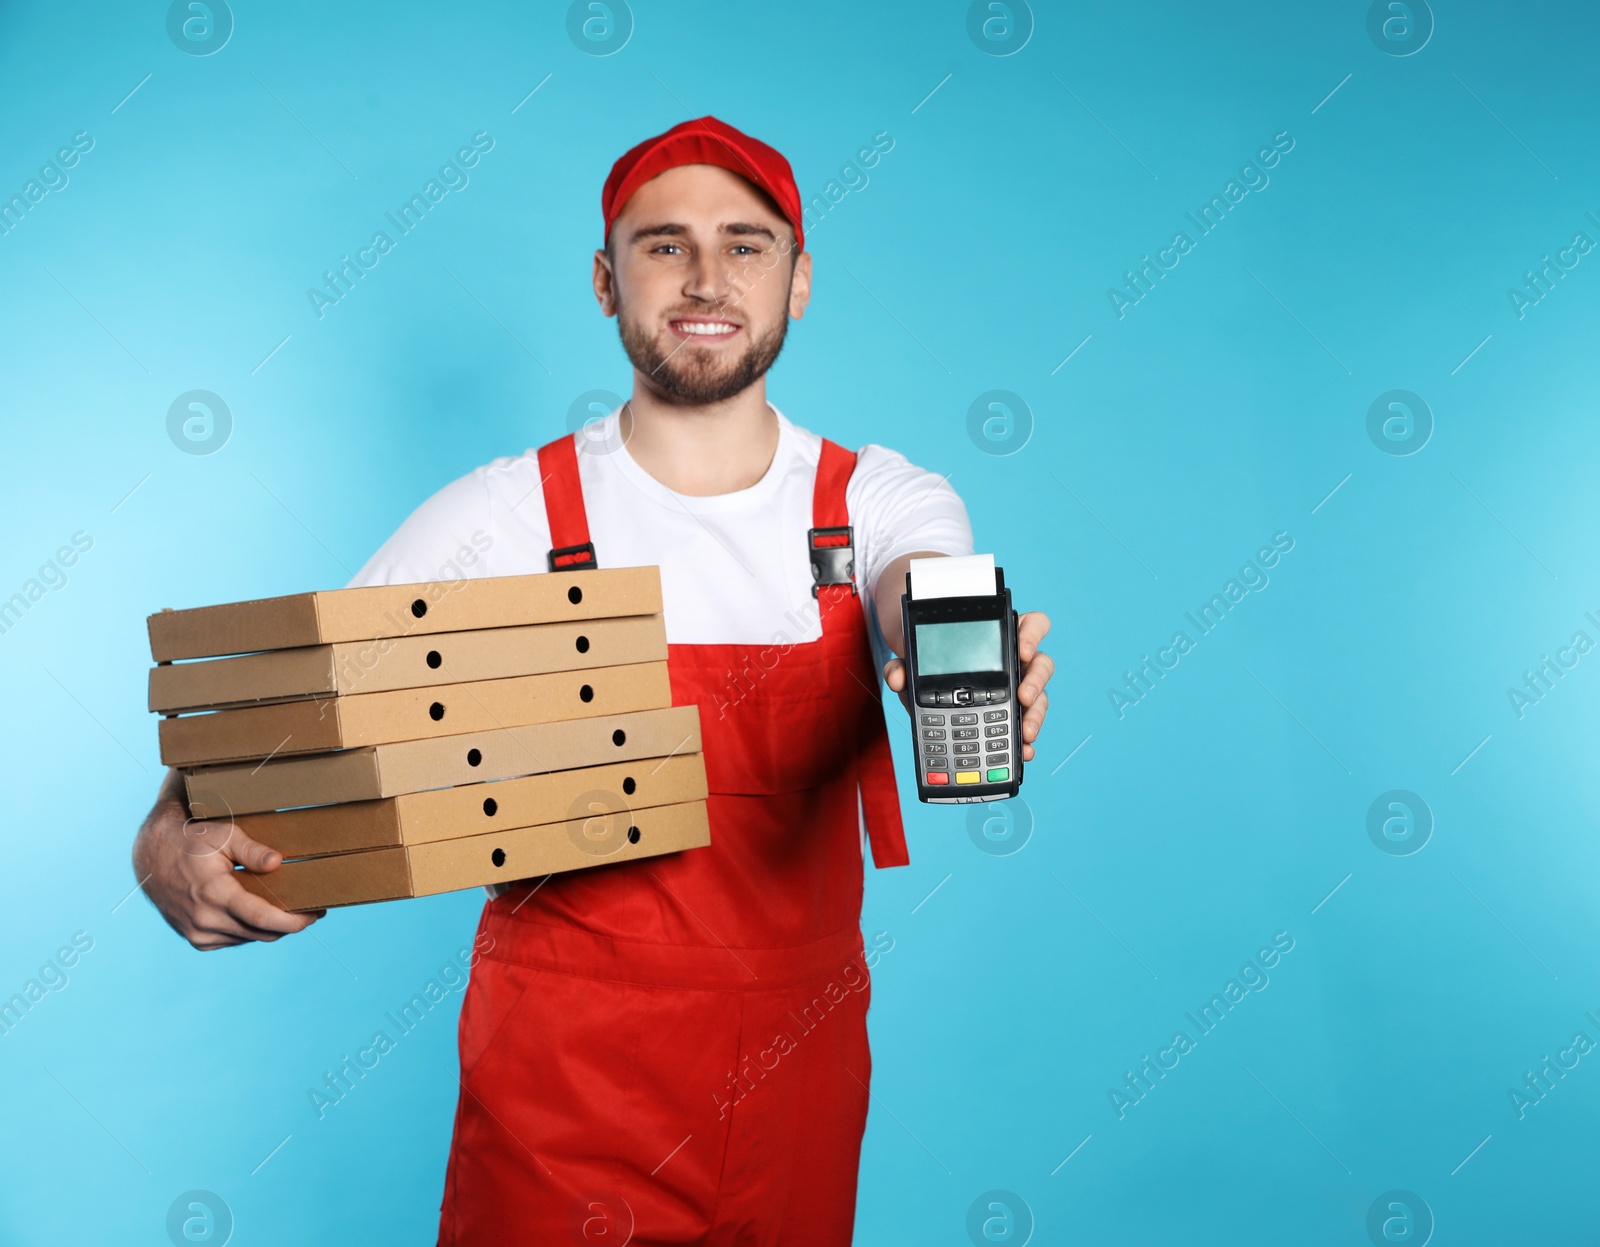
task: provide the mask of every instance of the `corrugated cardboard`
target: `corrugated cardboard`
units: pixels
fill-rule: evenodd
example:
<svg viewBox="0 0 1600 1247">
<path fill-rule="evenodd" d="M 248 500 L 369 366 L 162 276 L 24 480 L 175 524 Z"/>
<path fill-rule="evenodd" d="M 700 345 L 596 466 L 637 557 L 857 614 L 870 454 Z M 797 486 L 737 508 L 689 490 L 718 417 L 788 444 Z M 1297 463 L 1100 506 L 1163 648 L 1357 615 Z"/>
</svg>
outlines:
<svg viewBox="0 0 1600 1247">
<path fill-rule="evenodd" d="M 666 660 L 668 650 L 661 614 L 509 627 L 323 645 L 151 667 L 149 682 L 149 708 L 159 714 L 298 700 L 320 696 L 348 695 Z"/>
<path fill-rule="evenodd" d="M 161 760 L 169 767 L 298 754 L 666 707 L 672 702 L 666 662 L 656 662 L 573 672 L 566 672 L 267 705 L 162 719 L 159 726 Z"/>
<path fill-rule="evenodd" d="M 324 591 L 178 611 L 164 610 L 148 618 L 152 660 L 159 662 L 441 632 L 658 613 L 662 607 L 658 569 L 654 566 L 471 579 Z"/>
<path fill-rule="evenodd" d="M 312 756 L 200 768 L 184 774 L 191 813 L 198 818 L 214 818 L 299 807 L 370 800 L 448 787 L 604 764 L 701 752 L 698 708 L 693 705 L 404 742 Z"/>
<path fill-rule="evenodd" d="M 423 843 L 460 836 L 557 822 L 581 811 L 639 809 L 706 799 L 707 791 L 703 756 L 697 753 L 574 769 L 491 783 L 478 783 L 384 799 L 240 816 L 233 821 L 246 835 L 291 859 Z"/>
<path fill-rule="evenodd" d="M 299 911 L 432 894 L 604 865 L 709 845 L 710 838 L 706 803 L 697 801 L 486 834 L 288 862 L 266 875 L 237 872 L 246 889 L 288 910 Z"/>
</svg>

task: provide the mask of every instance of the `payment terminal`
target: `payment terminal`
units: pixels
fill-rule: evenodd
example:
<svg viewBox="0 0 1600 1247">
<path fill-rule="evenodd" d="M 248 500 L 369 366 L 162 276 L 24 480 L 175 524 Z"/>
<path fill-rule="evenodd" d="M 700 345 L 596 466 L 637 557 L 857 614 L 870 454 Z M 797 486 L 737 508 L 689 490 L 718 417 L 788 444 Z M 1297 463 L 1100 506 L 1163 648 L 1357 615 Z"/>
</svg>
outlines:
<svg viewBox="0 0 1600 1247">
<path fill-rule="evenodd" d="M 918 798 L 927 803 L 960 803 L 999 800 L 1017 795 L 1022 779 L 1020 720 L 1022 712 L 1016 696 L 1022 674 L 1017 649 L 1017 618 L 1001 570 L 989 555 L 912 560 L 902 601 L 908 683 L 915 727 Z"/>
</svg>

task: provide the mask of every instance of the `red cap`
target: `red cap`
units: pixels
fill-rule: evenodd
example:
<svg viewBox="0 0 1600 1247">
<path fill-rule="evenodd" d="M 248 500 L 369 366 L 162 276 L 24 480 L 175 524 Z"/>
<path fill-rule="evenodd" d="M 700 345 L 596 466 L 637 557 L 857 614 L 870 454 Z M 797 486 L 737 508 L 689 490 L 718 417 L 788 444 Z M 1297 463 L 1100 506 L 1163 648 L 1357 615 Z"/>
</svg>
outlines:
<svg viewBox="0 0 1600 1247">
<path fill-rule="evenodd" d="M 602 190 L 602 209 L 606 235 L 627 202 L 644 183 L 673 168 L 694 163 L 723 167 L 741 176 L 769 195 L 794 229 L 797 252 L 804 249 L 801 198 L 788 161 L 777 150 L 709 115 L 700 119 L 684 122 L 633 147 L 615 163 Z"/>
</svg>

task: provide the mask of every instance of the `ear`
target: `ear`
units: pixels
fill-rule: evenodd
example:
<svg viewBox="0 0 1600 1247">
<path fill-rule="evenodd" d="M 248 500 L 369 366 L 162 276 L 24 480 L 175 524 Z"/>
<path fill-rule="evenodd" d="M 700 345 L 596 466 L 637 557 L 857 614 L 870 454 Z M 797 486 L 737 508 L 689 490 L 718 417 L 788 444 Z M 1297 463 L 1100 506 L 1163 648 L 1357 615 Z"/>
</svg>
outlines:
<svg viewBox="0 0 1600 1247">
<path fill-rule="evenodd" d="M 796 258 L 790 288 L 788 314 L 793 319 L 798 320 L 802 318 L 809 303 L 811 292 L 811 281 L 812 271 L 810 252 L 801 252 Z"/>
<path fill-rule="evenodd" d="M 603 315 L 609 318 L 616 314 L 617 299 L 616 294 L 616 278 L 607 251 L 603 248 L 595 251 L 592 279 L 594 293 Z"/>
</svg>

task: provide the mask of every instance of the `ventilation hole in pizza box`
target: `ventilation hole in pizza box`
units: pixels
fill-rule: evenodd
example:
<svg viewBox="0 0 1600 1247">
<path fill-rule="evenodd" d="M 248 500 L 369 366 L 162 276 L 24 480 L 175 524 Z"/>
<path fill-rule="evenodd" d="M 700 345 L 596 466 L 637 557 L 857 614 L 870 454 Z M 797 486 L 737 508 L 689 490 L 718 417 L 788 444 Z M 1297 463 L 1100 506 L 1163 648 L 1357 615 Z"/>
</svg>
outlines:
<svg viewBox="0 0 1600 1247">
<path fill-rule="evenodd" d="M 593 701 L 594 693 L 591 685 L 585 684 L 580 687 L 579 693 L 580 699 L 586 703 Z"/>
<path fill-rule="evenodd" d="M 585 636 L 581 635 L 576 638 L 575 645 L 577 652 L 582 653 L 587 653 L 590 647 L 590 640 Z"/>
<path fill-rule="evenodd" d="M 631 777 L 625 777 L 622 786 L 624 794 L 631 795 L 636 791 L 636 781 Z"/>
<path fill-rule="evenodd" d="M 623 729 L 618 729 L 613 732 L 612 737 L 614 745 L 620 747 L 624 745 L 626 740 L 626 735 Z"/>
<path fill-rule="evenodd" d="M 431 669 L 438 669 L 442 663 L 442 655 L 436 650 L 432 650 L 427 653 L 426 658 L 426 665 Z"/>
<path fill-rule="evenodd" d="M 504 850 L 500 848 L 495 848 L 491 855 L 491 861 L 495 867 L 503 867 L 507 858 Z"/>
<path fill-rule="evenodd" d="M 469 766 L 474 768 L 479 766 L 482 760 L 482 756 L 480 750 L 473 748 L 468 751 L 466 759 Z"/>
<path fill-rule="evenodd" d="M 581 603 L 583 595 L 581 588 L 575 585 L 570 587 L 567 594 L 569 602 L 575 605 Z"/>
<path fill-rule="evenodd" d="M 490 797 L 485 799 L 482 806 L 485 816 L 494 816 L 497 812 L 498 807 L 497 802 L 494 798 Z"/>
<path fill-rule="evenodd" d="M 428 608 L 426 603 L 423 599 L 417 598 L 411 605 L 411 611 L 414 616 L 421 619 L 426 613 Z"/>
<path fill-rule="evenodd" d="M 641 840 L 641 833 L 637 826 L 630 826 L 627 835 L 629 843 L 636 844 Z"/>
<path fill-rule="evenodd" d="M 439 702 L 435 702 L 430 705 L 429 712 L 430 718 L 435 721 L 442 720 L 445 715 L 445 708 L 443 704 Z"/>
</svg>

